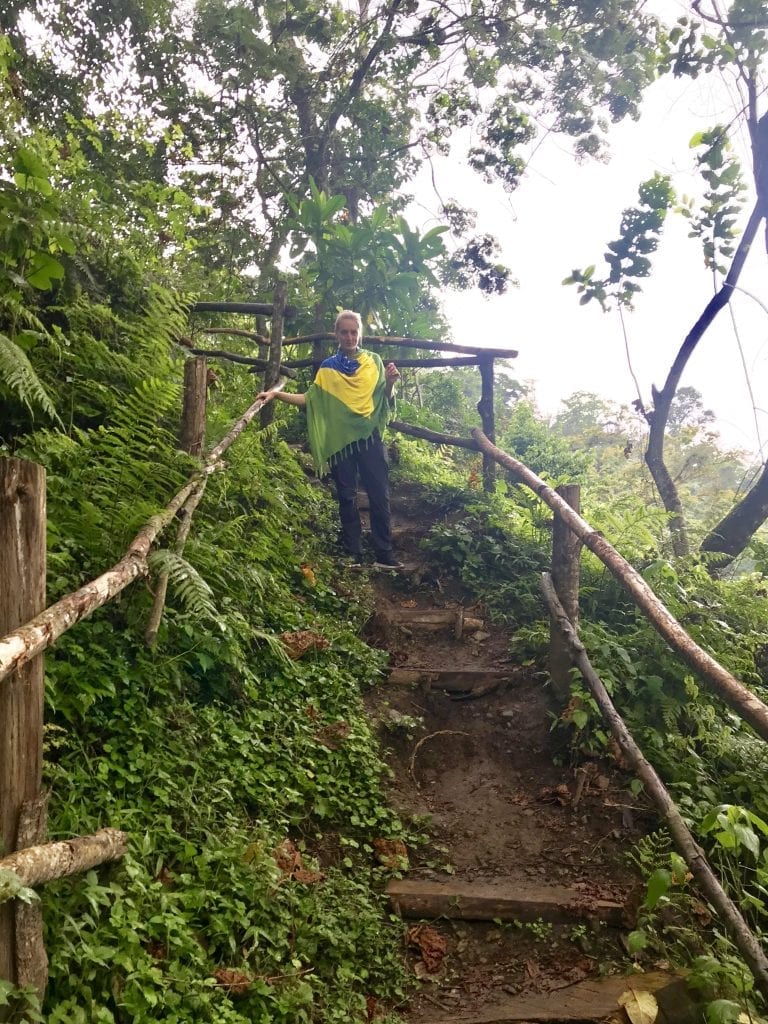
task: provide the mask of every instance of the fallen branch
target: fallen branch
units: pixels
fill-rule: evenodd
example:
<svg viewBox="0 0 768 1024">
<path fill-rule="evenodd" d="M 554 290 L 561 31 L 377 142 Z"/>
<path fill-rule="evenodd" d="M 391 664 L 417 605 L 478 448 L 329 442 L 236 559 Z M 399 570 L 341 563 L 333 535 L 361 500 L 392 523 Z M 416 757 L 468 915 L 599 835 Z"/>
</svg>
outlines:
<svg viewBox="0 0 768 1024">
<path fill-rule="evenodd" d="M 707 862 L 704 852 L 695 841 L 664 785 L 635 742 L 613 704 L 604 685 L 591 664 L 584 648 L 559 601 L 549 574 L 542 574 L 542 588 L 553 617 L 572 653 L 573 660 L 587 683 L 607 724 L 626 758 L 654 802 L 667 826 L 678 850 L 704 894 L 726 925 L 753 975 L 758 989 L 768 998 L 768 962 L 760 944 L 736 906 L 727 895 Z"/>
</svg>

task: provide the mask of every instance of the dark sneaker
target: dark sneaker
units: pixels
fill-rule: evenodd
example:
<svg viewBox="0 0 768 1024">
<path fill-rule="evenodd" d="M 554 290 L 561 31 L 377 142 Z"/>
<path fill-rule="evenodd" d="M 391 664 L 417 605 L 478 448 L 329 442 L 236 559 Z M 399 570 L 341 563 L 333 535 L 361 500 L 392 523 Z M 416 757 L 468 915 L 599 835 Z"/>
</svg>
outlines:
<svg viewBox="0 0 768 1024">
<path fill-rule="evenodd" d="M 401 570 L 404 568 L 404 564 L 393 554 L 385 556 L 377 557 L 373 564 L 375 568 L 397 570 Z"/>
</svg>

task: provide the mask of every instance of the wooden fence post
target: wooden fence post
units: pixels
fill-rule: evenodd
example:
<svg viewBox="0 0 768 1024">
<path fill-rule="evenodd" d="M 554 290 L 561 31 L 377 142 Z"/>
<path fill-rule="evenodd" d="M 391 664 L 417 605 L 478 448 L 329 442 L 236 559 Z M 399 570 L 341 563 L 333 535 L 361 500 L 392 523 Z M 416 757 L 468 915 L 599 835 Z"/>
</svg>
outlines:
<svg viewBox="0 0 768 1024">
<path fill-rule="evenodd" d="M 481 398 L 477 405 L 477 410 L 480 415 L 483 432 L 490 440 L 495 441 L 494 388 L 494 357 L 483 357 L 478 358 L 478 365 L 481 378 Z M 483 453 L 483 490 L 489 493 L 495 490 L 495 461 L 489 456 Z"/>
<path fill-rule="evenodd" d="M 207 364 L 205 358 L 199 356 L 185 362 L 184 373 L 183 408 L 180 435 L 180 446 L 195 457 L 202 457 L 204 453 L 205 441 L 207 395 Z"/>
<path fill-rule="evenodd" d="M 46 549 L 46 497 L 44 468 L 30 461 L 0 457 L 0 635 L 5 635 L 31 619 L 45 609 Z M 3 856 L 17 850 L 18 841 L 30 843 L 29 810 L 41 797 L 44 657 L 40 655 L 0 682 L 0 842 Z M 18 949 L 14 900 L 0 906 L 0 979 L 18 984 L 40 976 L 39 966 L 30 968 L 28 962 L 30 945 L 42 949 L 42 932 L 31 944 L 28 934 Z M 34 840 L 40 838 L 40 827 L 33 827 Z M 22 960 L 22 978 L 19 977 L 19 960 Z"/>
<path fill-rule="evenodd" d="M 267 361 L 268 365 L 264 372 L 263 386 L 262 390 L 268 390 L 276 383 L 280 375 L 280 366 L 282 358 L 282 346 L 285 304 L 287 287 L 285 282 L 279 280 L 275 285 L 273 301 L 273 310 L 271 326 L 269 354 Z M 274 402 L 268 402 L 260 411 L 260 423 L 263 428 L 272 422 L 274 415 Z"/>
<path fill-rule="evenodd" d="M 559 516 L 555 514 L 553 528 L 552 559 L 551 577 L 558 597 L 574 629 L 578 631 L 580 571 L 579 557 L 582 543 Z M 560 705 L 568 704 L 570 692 L 570 670 L 572 662 L 570 651 L 557 624 L 551 615 L 549 662 L 549 669 L 553 690 Z M 580 485 L 568 484 L 556 488 L 557 493 L 578 513 L 580 509 Z"/>
</svg>

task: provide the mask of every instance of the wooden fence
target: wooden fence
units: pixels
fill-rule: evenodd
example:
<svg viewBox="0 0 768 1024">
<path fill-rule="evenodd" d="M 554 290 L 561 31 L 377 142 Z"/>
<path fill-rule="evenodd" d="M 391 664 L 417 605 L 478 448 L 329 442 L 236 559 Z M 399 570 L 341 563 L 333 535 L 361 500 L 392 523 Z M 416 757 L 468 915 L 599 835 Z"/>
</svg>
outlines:
<svg viewBox="0 0 768 1024">
<path fill-rule="evenodd" d="M 201 333 L 216 335 L 228 334 L 247 338 L 259 346 L 259 356 L 248 357 L 226 351 L 196 347 L 189 340 L 188 347 L 193 355 L 229 360 L 264 371 L 264 388 L 272 387 L 280 375 L 294 378 L 298 369 L 312 367 L 315 373 L 328 352 L 328 345 L 336 340 L 331 331 L 291 337 L 282 337 L 283 319 L 290 318 L 294 311 L 285 305 L 285 285 L 279 284 L 275 291 L 271 333 L 267 339 L 260 316 L 265 308 L 263 304 L 231 303 L 196 303 L 192 312 L 253 313 L 256 318 L 255 330 L 251 332 L 229 327 L 201 327 Z M 518 354 L 517 350 L 458 344 L 431 339 L 374 335 L 364 335 L 360 341 L 367 347 L 384 347 L 445 352 L 459 358 L 397 357 L 397 366 L 404 368 L 445 368 L 478 366 L 481 380 L 481 395 L 477 408 L 485 436 L 495 441 L 495 420 L 494 397 L 495 363 L 496 359 L 514 359 Z M 495 460 L 483 452 L 483 486 L 488 493 L 495 487 Z M 283 361 L 283 348 L 311 344 L 312 357 Z M 270 423 L 273 413 L 272 406 L 262 411 L 262 424 Z"/>
<path fill-rule="evenodd" d="M 112 828 L 59 843 L 46 843 L 45 794 L 40 791 L 41 765 L 43 652 L 60 636 L 139 577 L 147 575 L 149 549 L 163 529 L 182 513 L 175 549 L 181 551 L 210 474 L 221 466 L 221 457 L 264 406 L 255 401 L 206 457 L 205 447 L 206 362 L 194 347 L 185 371 L 184 406 L 180 436 L 185 449 L 201 458 L 200 469 L 160 512 L 144 525 L 119 561 L 99 577 L 45 609 L 45 474 L 41 467 L 17 459 L 0 458 L 0 696 L 0 824 L 4 846 L 0 869 L 10 872 L 20 886 L 34 886 L 122 857 L 128 836 Z M 458 438 L 395 422 L 395 429 L 442 444 L 453 444 L 480 452 L 485 460 L 502 466 L 550 507 L 555 515 L 553 573 L 542 582 L 552 621 L 551 673 L 556 692 L 565 700 L 571 663 L 581 670 L 619 744 L 655 802 L 682 856 L 735 940 L 762 993 L 768 998 L 768 964 L 761 946 L 722 889 L 651 766 L 645 761 L 597 678 L 578 639 L 578 553 L 581 545 L 589 547 L 617 578 L 667 642 L 764 740 L 768 740 L 768 708 L 691 639 L 636 571 L 578 513 L 578 495 L 573 489 L 559 495 L 517 459 L 498 449 L 484 430 L 474 429 L 471 438 Z M 11 898 L 0 904 L 0 978 L 44 991 L 47 970 L 39 911 Z M 238 312 L 273 315 L 271 339 L 258 335 L 265 348 L 257 364 L 265 373 L 265 389 L 280 390 L 295 367 L 282 362 L 284 293 L 277 292 L 274 307 L 238 304 Z M 483 376 L 483 396 L 491 399 L 491 413 L 485 410 L 484 426 L 492 423 L 493 358 L 511 356 L 502 350 L 479 350 L 414 339 L 367 338 L 367 344 L 470 351 Z M 154 643 L 165 600 L 165 587 L 160 584 L 146 633 L 147 643 Z M 326 342 L 332 335 L 285 339 L 285 344 Z M 413 365 L 433 365 L 415 359 Z"/>
</svg>

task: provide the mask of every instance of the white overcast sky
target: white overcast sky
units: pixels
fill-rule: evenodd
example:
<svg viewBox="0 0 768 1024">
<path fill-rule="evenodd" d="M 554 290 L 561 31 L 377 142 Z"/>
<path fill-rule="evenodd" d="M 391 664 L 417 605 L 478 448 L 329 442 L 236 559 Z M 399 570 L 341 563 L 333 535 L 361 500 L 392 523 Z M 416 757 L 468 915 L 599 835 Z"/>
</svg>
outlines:
<svg viewBox="0 0 768 1024">
<path fill-rule="evenodd" d="M 511 195 L 496 186 L 485 186 L 457 154 L 435 163 L 435 177 L 443 200 L 452 197 L 478 211 L 477 230 L 491 232 L 501 241 L 501 256 L 520 283 L 505 296 L 486 299 L 478 295 L 446 293 L 445 306 L 455 341 L 513 347 L 520 352 L 515 364 L 517 378 L 533 382 L 539 408 L 554 415 L 561 400 L 577 391 L 592 391 L 627 405 L 638 396 L 628 368 L 618 313 L 603 313 L 595 302 L 579 307 L 577 289 L 560 284 L 573 269 L 595 264 L 600 275 L 607 242 L 618 237 L 622 210 L 637 203 L 637 186 L 657 171 L 671 174 L 678 194 L 701 194 L 703 186 L 688 142 L 696 131 L 733 119 L 739 104 L 738 94 L 715 73 L 693 82 L 657 82 L 649 92 L 640 121 L 621 124 L 611 130 L 611 162 L 576 164 L 565 140 L 551 138 L 538 149 L 519 189 Z M 712 275 L 704 268 L 700 242 L 688 238 L 685 219 L 669 214 L 650 280 L 644 283 L 633 314 L 624 314 L 632 360 L 646 403 L 650 401 L 651 384 L 662 385 L 677 348 L 713 293 Z M 727 307 L 700 343 L 680 384 L 696 387 L 716 416 L 724 443 L 756 452 L 768 440 L 768 411 L 759 411 L 757 428 L 731 316 Z M 768 410 L 768 313 L 755 299 L 740 293 L 731 305 L 757 405 Z M 761 230 L 739 283 L 768 306 L 768 262 Z M 439 206 L 428 173 L 422 173 L 408 216 L 425 227 L 439 221 Z"/>
</svg>

